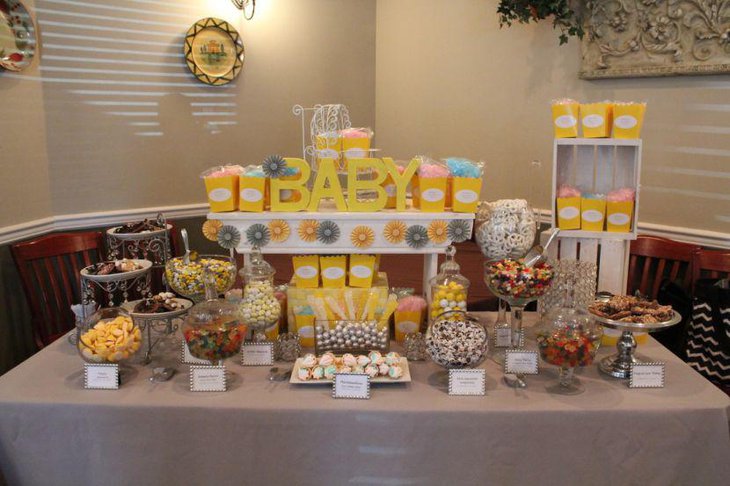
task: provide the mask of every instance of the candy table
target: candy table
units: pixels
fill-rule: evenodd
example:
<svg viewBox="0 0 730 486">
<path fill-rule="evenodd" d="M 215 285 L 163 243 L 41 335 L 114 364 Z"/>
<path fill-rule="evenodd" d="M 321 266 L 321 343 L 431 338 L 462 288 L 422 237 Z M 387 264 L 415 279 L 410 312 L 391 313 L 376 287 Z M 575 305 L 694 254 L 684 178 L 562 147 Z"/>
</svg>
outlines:
<svg viewBox="0 0 730 486">
<path fill-rule="evenodd" d="M 594 365 L 580 374 L 587 392 L 577 396 L 549 395 L 544 386 L 557 378 L 552 369 L 527 379 L 528 389 L 516 390 L 503 385 L 497 364 L 486 360 L 487 397 L 450 397 L 440 381 L 441 369 L 432 363 L 411 363 L 412 384 L 373 386 L 370 400 L 333 400 L 328 387 L 300 387 L 267 381 L 268 368 L 243 367 L 235 361 L 226 363 L 233 376 L 228 393 L 190 393 L 185 366 L 170 382 L 155 384 L 148 381 L 150 369 L 142 368 L 118 391 L 92 391 L 82 389 L 82 364 L 75 350 L 62 338 L 0 378 L 0 466 L 8 484 L 300 484 L 648 484 L 725 484 L 730 472 L 729 398 L 652 339 L 638 351 L 648 359 L 666 362 L 666 387 L 662 389 L 627 389 L 626 382 L 601 375 Z M 534 315 L 525 315 L 526 326 L 534 322 Z M 614 351 L 606 348 L 599 353 L 599 358 Z"/>
</svg>

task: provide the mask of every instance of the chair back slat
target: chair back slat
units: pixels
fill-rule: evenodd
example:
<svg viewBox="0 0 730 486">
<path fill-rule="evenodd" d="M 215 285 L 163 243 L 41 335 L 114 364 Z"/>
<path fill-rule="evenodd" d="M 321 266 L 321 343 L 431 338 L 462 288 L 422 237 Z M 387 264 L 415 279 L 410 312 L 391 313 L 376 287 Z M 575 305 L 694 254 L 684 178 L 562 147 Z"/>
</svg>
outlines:
<svg viewBox="0 0 730 486">
<path fill-rule="evenodd" d="M 697 280 L 703 278 L 728 278 L 730 275 L 730 251 L 724 250 L 715 250 L 697 249 L 692 256 L 692 286 L 693 290 Z"/>
<path fill-rule="evenodd" d="M 656 271 L 656 275 L 665 275 L 665 268 L 667 260 L 661 258 L 658 262 Z M 660 287 L 662 280 L 661 278 L 655 278 L 651 288 L 651 295 L 658 295 Z"/>
<path fill-rule="evenodd" d="M 641 235 L 630 244 L 630 259 L 632 263 L 629 267 L 626 292 L 632 295 L 636 290 L 656 300 L 662 281 L 666 279 L 677 282 L 689 291 L 691 274 L 690 268 L 693 252 L 699 249 L 699 246 L 675 241 L 660 237 Z"/>
</svg>

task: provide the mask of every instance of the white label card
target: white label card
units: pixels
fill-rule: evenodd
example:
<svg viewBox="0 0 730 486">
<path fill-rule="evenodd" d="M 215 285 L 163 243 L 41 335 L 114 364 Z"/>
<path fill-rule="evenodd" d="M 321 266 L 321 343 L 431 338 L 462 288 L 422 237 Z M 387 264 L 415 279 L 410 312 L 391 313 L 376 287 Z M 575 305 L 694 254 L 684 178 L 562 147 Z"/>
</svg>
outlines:
<svg viewBox="0 0 730 486">
<path fill-rule="evenodd" d="M 333 398 L 342 399 L 370 399 L 370 379 L 368 375 L 363 373 L 336 373 L 334 377 L 332 393 Z"/>
<path fill-rule="evenodd" d="M 504 374 L 514 374 L 525 375 L 532 374 L 534 375 L 538 374 L 538 355 L 536 351 L 527 351 L 516 349 L 505 350 L 505 355 Z"/>
<path fill-rule="evenodd" d="M 660 362 L 656 362 L 654 363 L 635 363 L 631 365 L 629 385 L 630 388 L 663 388 L 665 384 L 665 364 Z"/>
<path fill-rule="evenodd" d="M 189 364 L 206 365 L 206 366 L 211 364 L 211 362 L 206 360 L 200 359 L 195 357 L 191 354 L 187 345 L 184 339 L 182 342 L 181 361 L 184 364 Z"/>
<path fill-rule="evenodd" d="M 495 328 L 495 347 L 512 347 L 511 336 L 511 328 L 506 327 L 504 328 Z"/>
<path fill-rule="evenodd" d="M 190 367 L 190 389 L 194 392 L 211 392 L 226 391 L 227 387 L 226 376 L 226 371 L 224 366 L 200 366 L 194 365 Z"/>
<path fill-rule="evenodd" d="M 261 342 L 257 343 L 246 343 L 241 347 L 242 361 L 242 366 L 265 366 L 272 365 L 274 361 L 274 345 L 270 342 Z"/>
<path fill-rule="evenodd" d="M 115 390 L 119 388 L 119 368 L 117 364 L 92 364 L 86 363 L 84 366 L 84 388 L 90 389 Z"/>
<path fill-rule="evenodd" d="M 486 392 L 486 373 L 484 369 L 479 369 L 459 370 L 453 369 L 449 371 L 449 387 L 448 391 L 449 395 L 460 396 L 484 396 Z"/>
</svg>

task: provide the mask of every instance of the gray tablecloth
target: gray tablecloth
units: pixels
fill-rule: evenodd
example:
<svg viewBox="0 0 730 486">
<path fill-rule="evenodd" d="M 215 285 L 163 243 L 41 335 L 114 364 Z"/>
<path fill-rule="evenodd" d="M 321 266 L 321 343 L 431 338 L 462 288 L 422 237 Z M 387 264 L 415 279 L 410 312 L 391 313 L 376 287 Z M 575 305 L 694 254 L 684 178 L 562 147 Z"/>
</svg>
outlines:
<svg viewBox="0 0 730 486">
<path fill-rule="evenodd" d="M 69 485 L 166 484 L 370 484 L 393 485 L 426 484 L 556 484 L 725 485 L 730 475 L 730 437 L 727 424 L 730 399 L 653 340 L 639 349 L 644 357 L 667 362 L 665 389 L 628 389 L 624 382 L 600 375 L 594 365 L 579 375 L 588 390 L 580 396 L 549 395 L 545 387 L 557 378 L 550 368 L 528 379 L 529 388 L 517 391 L 503 385 L 499 367 L 490 360 L 483 364 L 488 376 L 486 397 L 449 397 L 439 368 L 432 363 L 411 363 L 412 384 L 374 386 L 371 400 L 332 400 L 329 387 L 307 387 L 267 381 L 268 368 L 243 368 L 237 361 L 227 364 L 234 377 L 227 393 L 190 393 L 186 365 L 170 383 L 151 384 L 149 368 L 137 368 L 137 374 L 117 391 L 83 390 L 82 363 L 75 351 L 63 338 L 0 378 L 0 466 L 9 484 Z"/>
</svg>

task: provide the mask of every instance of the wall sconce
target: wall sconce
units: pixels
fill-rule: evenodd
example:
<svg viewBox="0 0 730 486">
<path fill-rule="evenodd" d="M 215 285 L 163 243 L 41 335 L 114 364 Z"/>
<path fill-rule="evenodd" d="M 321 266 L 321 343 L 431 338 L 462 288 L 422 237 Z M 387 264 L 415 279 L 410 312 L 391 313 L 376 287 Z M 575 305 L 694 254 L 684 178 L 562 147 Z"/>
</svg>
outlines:
<svg viewBox="0 0 730 486">
<path fill-rule="evenodd" d="M 251 20 L 255 14 L 256 0 L 231 0 L 237 8 L 243 11 L 246 20 Z"/>
</svg>

